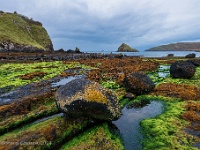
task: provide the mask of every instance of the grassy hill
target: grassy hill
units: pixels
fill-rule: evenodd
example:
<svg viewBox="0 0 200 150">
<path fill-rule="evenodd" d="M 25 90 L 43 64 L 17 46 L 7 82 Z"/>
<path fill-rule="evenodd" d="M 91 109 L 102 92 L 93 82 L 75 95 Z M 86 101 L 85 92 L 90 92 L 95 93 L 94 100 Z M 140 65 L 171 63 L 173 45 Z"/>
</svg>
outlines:
<svg viewBox="0 0 200 150">
<path fill-rule="evenodd" d="M 173 43 L 165 45 L 160 45 L 162 46 L 154 47 L 147 50 L 149 51 L 165 51 L 169 50 L 182 51 L 191 51 L 189 50 L 196 51 L 200 51 L 200 42 L 182 42 L 178 43 Z"/>
<path fill-rule="evenodd" d="M 24 49 L 28 50 L 29 49 L 34 50 L 38 50 L 53 51 L 53 46 L 50 38 L 47 32 L 40 22 L 32 20 L 25 16 L 15 13 L 6 13 L 1 11 L 0 14 L 0 50 L 13 50 Z"/>
</svg>

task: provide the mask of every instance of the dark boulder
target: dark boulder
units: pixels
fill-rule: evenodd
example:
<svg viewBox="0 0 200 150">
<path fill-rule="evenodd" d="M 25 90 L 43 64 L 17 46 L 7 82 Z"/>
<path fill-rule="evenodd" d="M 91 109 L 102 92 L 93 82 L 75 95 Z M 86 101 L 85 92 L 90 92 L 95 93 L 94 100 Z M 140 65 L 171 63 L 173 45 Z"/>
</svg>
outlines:
<svg viewBox="0 0 200 150">
<path fill-rule="evenodd" d="M 186 58 L 195 58 L 196 56 L 196 54 L 192 53 L 193 54 L 189 54 L 184 57 Z"/>
<path fill-rule="evenodd" d="M 168 54 L 167 57 L 174 57 L 174 54 Z"/>
<path fill-rule="evenodd" d="M 147 93 L 148 92 L 152 90 L 155 86 L 153 82 L 146 74 L 138 73 L 133 73 L 128 75 L 124 78 L 124 79 L 123 83 L 128 92 L 130 92 L 138 95 L 139 94 Z"/>
<path fill-rule="evenodd" d="M 195 66 L 191 63 L 186 61 L 179 61 L 174 63 L 173 63 L 170 68 L 170 73 L 171 77 L 176 78 L 189 78 L 193 77 L 196 71 L 196 70 Z"/>
<path fill-rule="evenodd" d="M 121 111 L 120 106 L 116 97 L 111 90 L 105 89 L 97 83 L 95 82 L 90 81 L 86 79 L 77 79 L 70 82 L 65 85 L 60 87 L 56 93 L 56 97 L 58 109 L 66 114 L 67 116 L 72 117 L 76 117 L 85 116 L 101 120 L 106 120 L 110 121 L 118 119 L 121 115 Z"/>
</svg>

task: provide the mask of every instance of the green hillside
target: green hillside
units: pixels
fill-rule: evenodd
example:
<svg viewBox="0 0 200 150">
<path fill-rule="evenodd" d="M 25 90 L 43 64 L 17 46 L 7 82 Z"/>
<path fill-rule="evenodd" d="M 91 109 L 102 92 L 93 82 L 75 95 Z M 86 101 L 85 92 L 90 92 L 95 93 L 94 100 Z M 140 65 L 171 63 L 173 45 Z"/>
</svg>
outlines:
<svg viewBox="0 0 200 150">
<path fill-rule="evenodd" d="M 25 16 L 15 13 L 6 13 L 1 11 L 0 14 L 0 50 L 15 50 L 23 48 L 26 49 L 36 50 L 40 50 L 53 51 L 53 46 L 50 38 L 47 32 L 40 22 L 35 21 Z"/>
<path fill-rule="evenodd" d="M 200 42 L 181 42 L 177 43 L 173 43 L 165 45 L 163 45 L 155 47 L 148 49 L 148 51 L 166 51 L 170 50 L 174 51 L 172 50 L 177 51 L 200 51 Z"/>
</svg>

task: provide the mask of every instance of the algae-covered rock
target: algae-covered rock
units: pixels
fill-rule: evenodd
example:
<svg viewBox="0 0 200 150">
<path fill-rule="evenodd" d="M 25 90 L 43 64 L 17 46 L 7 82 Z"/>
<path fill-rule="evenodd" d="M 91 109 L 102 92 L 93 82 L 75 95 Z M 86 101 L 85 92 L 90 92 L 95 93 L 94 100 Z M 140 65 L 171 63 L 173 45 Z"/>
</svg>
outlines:
<svg viewBox="0 0 200 150">
<path fill-rule="evenodd" d="M 22 15 L 15 13 L 10 13 L 0 12 L 0 51 L 21 51 L 25 52 L 40 51 L 53 51 L 53 47 L 52 42 L 46 30 L 42 25 L 43 24 L 39 22 Z"/>
<path fill-rule="evenodd" d="M 136 94 L 141 94 L 151 91 L 155 86 L 153 82 L 146 74 L 137 73 L 133 73 L 128 75 L 124 78 L 123 83 L 128 92 L 130 92 Z"/>
<path fill-rule="evenodd" d="M 180 61 L 173 63 L 170 68 L 170 75 L 174 78 L 189 78 L 193 77 L 196 71 L 196 69 L 194 65 L 192 63 L 184 61 Z"/>
<path fill-rule="evenodd" d="M 123 150 L 125 149 L 121 137 L 119 136 L 120 134 L 118 129 L 110 128 L 110 126 L 108 124 L 104 123 L 104 124 L 96 126 L 86 131 L 73 139 L 65 144 L 61 148 L 61 150 Z"/>
<path fill-rule="evenodd" d="M 116 97 L 111 90 L 105 89 L 98 84 L 98 83 L 90 81 L 86 79 L 77 79 L 70 82 L 65 85 L 60 87 L 56 93 L 57 105 L 60 110 L 65 113 L 69 116 L 74 117 L 86 116 L 97 119 L 104 120 L 109 120 L 109 121 L 118 119 L 121 115 L 121 111 Z"/>
</svg>

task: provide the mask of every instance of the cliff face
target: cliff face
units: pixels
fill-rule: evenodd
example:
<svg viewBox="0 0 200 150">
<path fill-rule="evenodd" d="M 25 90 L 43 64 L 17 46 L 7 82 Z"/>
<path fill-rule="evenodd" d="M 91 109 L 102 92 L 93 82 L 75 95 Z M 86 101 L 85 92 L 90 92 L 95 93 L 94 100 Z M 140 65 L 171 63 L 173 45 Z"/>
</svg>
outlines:
<svg viewBox="0 0 200 150">
<path fill-rule="evenodd" d="M 200 51 L 200 42 L 181 42 L 179 43 L 174 43 L 166 45 L 163 45 L 156 47 L 151 48 L 146 51 L 165 51 L 169 50 L 180 51 Z"/>
<path fill-rule="evenodd" d="M 124 43 L 123 42 L 119 48 L 118 48 L 117 52 L 137 52 L 139 51 L 135 49 L 130 47 L 130 46 Z"/>
<path fill-rule="evenodd" d="M 6 13 L 1 11 L 0 14 L 0 51 L 23 51 L 27 52 L 34 51 L 53 51 L 53 45 L 51 40 L 46 30 L 42 25 L 40 22 L 32 20 L 25 16 L 15 13 Z"/>
</svg>

